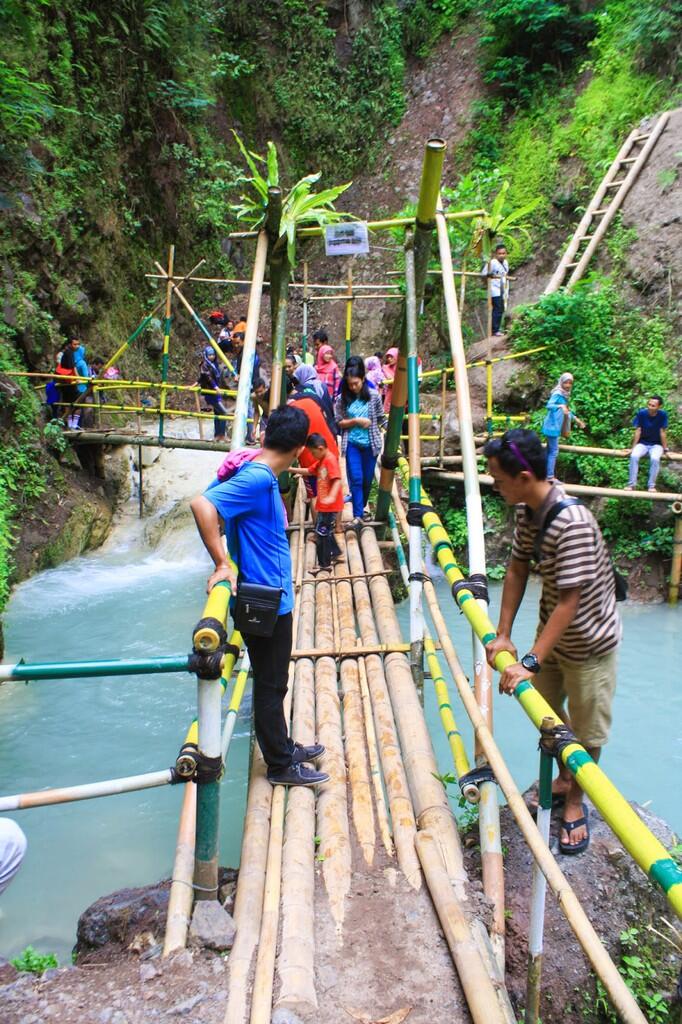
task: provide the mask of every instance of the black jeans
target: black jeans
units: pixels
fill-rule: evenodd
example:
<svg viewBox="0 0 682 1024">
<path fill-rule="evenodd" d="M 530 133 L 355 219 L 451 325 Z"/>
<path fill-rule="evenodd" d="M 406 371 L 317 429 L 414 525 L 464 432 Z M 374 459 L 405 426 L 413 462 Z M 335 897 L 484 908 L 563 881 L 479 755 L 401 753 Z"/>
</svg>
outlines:
<svg viewBox="0 0 682 1024">
<path fill-rule="evenodd" d="M 253 683 L 253 704 L 255 735 L 268 768 L 274 769 L 287 768 L 292 762 L 294 745 L 289 736 L 283 709 L 283 705 L 287 690 L 289 664 L 292 646 L 292 612 L 278 616 L 276 627 L 271 638 L 247 634 L 243 636 L 251 660 Z"/>
<path fill-rule="evenodd" d="M 340 549 L 334 536 L 337 513 L 321 511 L 317 513 L 315 531 L 318 566 L 325 568 L 330 566 L 332 559 L 340 555 Z"/>
<path fill-rule="evenodd" d="M 503 296 L 492 296 L 492 333 L 496 334 L 500 329 L 505 309 L 505 302 Z"/>
</svg>

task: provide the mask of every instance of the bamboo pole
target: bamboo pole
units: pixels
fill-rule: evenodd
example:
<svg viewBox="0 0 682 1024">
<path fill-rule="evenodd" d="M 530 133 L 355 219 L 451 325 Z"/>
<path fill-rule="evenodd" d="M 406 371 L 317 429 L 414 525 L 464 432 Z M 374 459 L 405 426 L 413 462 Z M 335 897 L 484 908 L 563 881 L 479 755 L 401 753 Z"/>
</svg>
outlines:
<svg viewBox="0 0 682 1024">
<path fill-rule="evenodd" d="M 199 396 L 196 392 L 194 396 L 195 400 L 195 406 L 197 415 L 198 423 L 199 434 L 200 440 L 204 441 L 204 431 L 203 418 L 201 414 L 201 406 Z"/>
<path fill-rule="evenodd" d="M 365 726 L 358 660 L 354 658 L 344 658 L 340 663 L 344 741 L 351 801 L 351 812 L 358 840 L 365 861 L 370 867 L 374 860 L 376 839 L 372 803 L 372 786 L 370 778 L 370 768 L 365 740 Z M 339 624 L 339 642 L 343 648 L 357 648 L 358 640 L 356 634 L 352 587 L 346 571 L 345 578 L 338 578 L 341 568 L 337 566 L 337 585 L 332 589 L 333 614 L 333 620 Z"/>
<path fill-rule="evenodd" d="M 194 868 L 197 790 L 197 786 L 187 782 L 184 790 L 176 843 L 176 850 L 172 874 L 163 951 L 164 957 L 174 951 L 185 947 L 191 916 L 193 897 L 193 872 Z M 222 750 L 223 761 L 226 758 L 233 732 L 237 714 L 243 696 L 248 668 L 248 655 L 244 654 L 229 706 L 223 731 Z M 226 656 L 221 681 L 224 693 L 235 663 L 235 655 L 231 653 Z M 198 725 L 196 718 L 185 736 L 185 743 L 197 742 Z M 241 647 L 241 635 L 235 630 L 230 638 L 230 644 Z"/>
<path fill-rule="evenodd" d="M 226 452 L 230 450 L 229 443 L 194 439 L 165 436 L 161 443 L 157 436 L 128 434 L 122 431 L 104 430 L 100 432 L 91 431 L 65 432 L 65 436 L 79 444 L 100 444 L 116 446 L 126 446 L 141 445 L 145 447 L 154 447 L 170 449 L 207 450 L 218 452 Z"/>
<path fill-rule="evenodd" d="M 251 285 L 251 279 L 230 279 L 224 278 L 174 275 L 173 281 L 191 281 L 199 283 L 207 283 L 227 285 Z M 379 283 L 359 283 L 354 285 L 354 290 L 398 289 L 399 285 L 387 282 Z M 306 286 L 312 291 L 317 290 L 346 292 L 348 285 L 342 285 L 326 283 L 311 283 Z M 302 289 L 306 288 L 305 277 L 305 264 L 308 262 L 304 260 L 304 281 L 291 281 L 289 287 L 293 289 Z M 145 273 L 146 278 L 156 280 L 165 280 L 165 273 Z M 264 288 L 270 288 L 271 281 L 263 281 Z M 257 237 L 258 232 L 254 232 L 251 237 Z"/>
<path fill-rule="evenodd" d="M 368 230 L 390 230 L 396 227 L 405 227 L 414 225 L 419 218 L 419 210 L 416 217 L 399 217 L 367 222 Z M 486 215 L 487 210 L 477 209 L 473 210 L 450 212 L 445 215 L 447 220 L 471 219 Z M 296 233 L 297 238 L 324 237 L 324 228 L 318 227 L 299 228 Z M 243 232 L 232 232 L 227 236 L 231 239 L 255 238 L 258 233 L 254 231 L 247 231 Z"/>
<path fill-rule="evenodd" d="M 282 928 L 277 970 L 281 985 L 276 1005 L 293 1009 L 297 1012 L 313 1012 L 317 1007 L 314 971 L 315 933 L 311 925 L 314 916 L 315 864 L 315 793 L 309 788 L 295 787 L 289 791 L 282 858 Z M 309 658 L 296 661 L 294 678 L 292 739 L 305 745 L 315 743 L 315 687 L 313 662 Z M 314 644 L 315 593 L 312 588 L 304 588 L 300 593 L 300 614 L 297 643 L 303 647 Z M 315 565 L 315 547 L 308 543 L 305 556 L 307 573 Z"/>
<path fill-rule="evenodd" d="M 373 718 L 371 701 L 364 658 L 360 657 L 358 661 L 359 677 L 364 722 L 370 768 L 374 790 L 377 819 L 384 848 L 388 857 L 393 858 L 395 854 L 391 833 L 388 813 L 383 788 L 376 731 Z"/>
<path fill-rule="evenodd" d="M 303 363 L 307 363 L 308 319 L 308 298 L 309 294 L 308 273 L 308 263 L 306 259 L 303 262 L 303 292 L 302 301 L 303 305 L 302 312 L 302 334 L 301 338 L 302 352 L 302 357 Z"/>
<path fill-rule="evenodd" d="M 617 498 L 632 500 L 662 501 L 668 503 L 682 501 L 682 493 L 663 492 L 633 491 L 614 488 L 598 487 L 569 483 L 562 483 L 562 488 L 568 495 Z M 463 473 L 442 471 L 437 469 L 429 469 L 429 474 L 437 479 L 449 481 L 463 481 Z M 489 486 L 493 486 L 493 479 L 489 474 L 479 473 L 478 478 L 480 483 Z"/>
<path fill-rule="evenodd" d="M 221 350 L 214 338 L 192 306 L 180 290 L 179 285 L 173 283 L 172 288 L 173 292 L 189 314 L 195 324 L 199 329 L 208 343 L 213 349 L 216 354 L 217 359 L 221 361 L 228 369 L 232 373 L 234 369 L 230 361 Z M 161 271 L 163 269 L 155 260 L 155 264 Z"/>
<path fill-rule="evenodd" d="M 546 890 L 546 880 L 538 864 L 534 861 L 532 872 L 528 950 L 526 1009 L 526 1024 L 539 1024 L 544 925 Z M 545 844 L 549 847 L 552 800 L 552 783 L 553 761 L 551 755 L 541 749 L 538 792 L 538 804 L 536 819 L 538 830 Z M 551 729 L 554 720 L 550 719 L 545 722 L 545 728 Z"/>
<path fill-rule="evenodd" d="M 346 362 L 350 358 L 351 352 L 351 336 L 352 326 L 353 304 L 353 282 L 352 263 L 348 267 L 347 290 L 346 313 L 345 344 L 345 354 Z"/>
<path fill-rule="evenodd" d="M 164 321 L 164 331 L 161 374 L 162 383 L 166 383 L 168 378 L 169 364 L 169 352 L 170 334 L 172 317 L 173 275 L 175 251 L 175 245 L 169 246 Z M 164 426 L 164 414 L 166 402 L 166 391 L 163 387 L 161 391 L 159 411 L 159 425 L 158 430 L 159 438 L 163 438 Z"/>
<path fill-rule="evenodd" d="M 680 580 L 682 568 L 682 513 L 682 507 L 675 516 L 675 520 L 673 542 L 673 551 L 670 580 L 668 599 L 668 604 L 675 605 L 678 603 L 679 596 Z"/>
<path fill-rule="evenodd" d="M 372 293 L 370 294 L 361 294 L 345 296 L 343 295 L 314 295 L 309 298 L 307 302 L 341 301 L 345 301 L 347 305 L 347 314 L 350 307 L 351 311 L 353 303 L 360 300 L 398 300 L 402 301 L 403 297 L 401 293 Z M 350 350 L 346 341 L 346 351 Z"/>
<path fill-rule="evenodd" d="M 414 239 L 415 271 L 415 305 L 419 306 L 423 295 L 435 221 L 435 212 L 446 145 L 442 139 L 432 138 L 426 143 L 415 224 Z M 402 322 L 398 361 L 391 391 L 391 404 L 381 463 L 381 470 L 376 510 L 377 520 L 386 520 L 390 504 L 395 462 L 400 446 L 400 438 L 407 394 L 406 356 L 407 352 L 407 323 L 405 313 Z"/>
<path fill-rule="evenodd" d="M 438 770 L 428 730 L 406 657 L 401 654 L 390 654 L 385 659 L 386 678 L 418 827 L 432 831 L 437 838 L 446 867 L 460 898 L 465 898 L 464 887 L 466 879 L 458 833 L 444 788 L 438 776 Z M 389 586 L 385 578 L 375 577 L 370 581 L 369 586 L 380 638 L 388 644 L 400 640 L 400 630 Z M 361 545 L 366 568 L 371 571 L 382 558 L 374 533 L 370 528 L 361 530 Z"/>
<path fill-rule="evenodd" d="M 580 744 L 571 742 L 561 751 L 561 759 L 617 837 L 649 878 L 661 887 L 678 915 L 682 916 L 682 869 L 646 826 L 623 796 Z M 436 513 L 428 511 L 424 517 L 424 526 L 428 538 L 449 583 L 462 582 L 464 578 L 456 563 L 450 541 Z M 489 618 L 472 598 L 471 592 L 464 588 L 457 593 L 456 601 L 474 631 L 484 645 L 496 637 L 495 628 Z M 532 722 L 540 729 L 544 717 L 556 718 L 550 706 L 528 680 L 524 680 L 515 688 L 514 695 Z M 509 652 L 500 652 L 495 659 L 495 667 L 500 673 L 515 660 Z M 422 504 L 431 504 L 426 492 L 422 491 Z"/>
<path fill-rule="evenodd" d="M 436 695 L 441 720 L 451 751 L 455 773 L 458 779 L 468 774 L 470 767 L 463 741 L 455 719 L 446 682 L 443 675 L 433 639 L 429 630 L 425 628 L 425 648 L 429 670 Z M 406 583 L 409 571 L 393 512 L 389 512 L 389 523 L 396 555 L 404 582 Z M 402 530 L 406 533 L 408 528 L 407 519 L 397 491 L 397 487 L 394 483 L 394 509 L 400 520 Z M 471 781 L 462 787 L 462 793 L 469 802 L 477 804 L 480 798 L 478 786 Z M 460 676 L 468 682 L 458 661 L 458 669 Z M 429 580 L 425 580 L 425 587 L 432 586 Z"/>
<path fill-rule="evenodd" d="M 247 315 L 247 323 L 241 359 L 237 395 L 234 412 L 234 420 L 231 439 L 231 449 L 236 450 L 245 444 L 249 401 L 252 390 L 253 369 L 255 360 L 263 283 L 268 247 L 268 237 L 266 231 L 261 231 L 257 244 Z"/>
<path fill-rule="evenodd" d="M 365 668 L 378 740 L 381 764 L 385 781 L 393 830 L 393 837 L 399 866 L 412 887 L 418 890 L 421 886 L 421 873 L 414 843 L 416 824 L 401 752 L 382 659 L 375 655 L 365 657 Z M 363 645 L 375 644 L 378 639 L 374 615 L 367 580 L 356 575 L 365 569 L 356 535 L 348 534 L 346 543 L 358 625 Z"/>
<path fill-rule="evenodd" d="M 431 895 L 458 973 L 474 1024 L 505 1024 L 505 1017 L 502 1012 L 494 985 L 486 969 L 468 921 L 452 888 L 450 879 L 439 854 L 437 837 L 426 828 L 416 835 L 416 847 Z"/>
<path fill-rule="evenodd" d="M 440 208 L 436 214 L 438 239 L 451 350 L 456 386 L 456 398 L 464 472 L 469 572 L 485 579 L 487 573 L 483 521 L 469 387 L 461 324 L 453 278 L 449 272 L 453 264 L 447 226 Z M 503 972 L 505 961 L 504 942 L 505 928 L 504 871 L 500 831 L 498 798 L 495 781 L 480 783 L 479 828 L 482 859 L 484 892 L 493 903 L 494 911 L 491 941 L 498 963 Z M 492 733 L 493 728 L 492 685 L 492 672 L 487 663 L 484 647 L 479 638 L 473 634 L 474 690 L 478 704 Z M 484 766 L 486 762 L 483 750 L 475 748 L 476 766 Z M 477 602 L 482 612 L 487 615 L 488 601 L 480 597 Z M 421 486 L 414 500 L 420 502 Z"/>
<path fill-rule="evenodd" d="M 443 464 L 445 448 L 445 430 L 446 410 L 447 388 L 447 374 L 443 371 L 441 374 L 441 394 L 440 417 L 439 457 L 440 464 Z"/>
<path fill-rule="evenodd" d="M 275 786 L 272 801 L 269 838 L 259 942 L 253 985 L 250 1024 L 270 1024 L 279 917 L 282 871 L 282 857 L 286 786 Z M 303 496 L 302 489 L 298 490 L 297 501 L 298 538 L 290 537 L 290 544 L 293 549 L 292 564 L 295 568 L 295 582 L 298 586 L 293 615 L 292 636 L 298 633 L 301 605 L 301 582 L 304 565 Z M 290 722 L 295 665 L 290 661 L 287 692 L 284 702 L 283 711 L 286 722 Z"/>
<path fill-rule="evenodd" d="M 319 842 L 319 855 L 322 862 L 322 873 L 329 901 L 329 908 L 340 939 L 345 913 L 345 901 L 350 890 L 351 878 L 351 855 L 347 804 L 346 775 L 339 696 L 338 696 L 336 666 L 331 658 L 322 657 L 315 662 L 317 732 L 319 741 L 325 746 L 325 753 L 320 762 L 321 769 L 329 774 L 330 780 L 321 790 L 318 797 L 317 812 Z M 318 645 L 331 645 L 334 641 L 331 589 L 328 584 L 316 588 L 315 640 Z"/>
<path fill-rule="evenodd" d="M 426 585 L 425 591 L 432 620 L 462 701 L 473 725 L 476 737 L 484 750 L 505 798 L 534 859 L 539 865 L 557 899 L 559 905 L 576 937 L 606 989 L 613 1004 L 625 1024 L 647 1024 L 634 999 L 585 913 L 575 893 L 540 835 L 522 796 L 480 711 L 466 679 L 460 677 L 456 670 L 457 660 L 448 629 L 432 585 Z"/>
<path fill-rule="evenodd" d="M 410 468 L 408 488 L 410 504 L 419 502 L 421 487 L 419 396 L 415 262 L 411 233 L 406 232 L 405 255 L 405 273 L 406 291 L 405 310 L 407 350 L 408 414 L 409 462 Z M 419 524 L 409 525 L 409 565 L 410 571 L 408 585 L 410 608 L 410 663 L 414 681 L 423 701 L 424 672 L 423 668 L 424 646 L 424 620 L 422 606 L 422 531 Z"/>
</svg>

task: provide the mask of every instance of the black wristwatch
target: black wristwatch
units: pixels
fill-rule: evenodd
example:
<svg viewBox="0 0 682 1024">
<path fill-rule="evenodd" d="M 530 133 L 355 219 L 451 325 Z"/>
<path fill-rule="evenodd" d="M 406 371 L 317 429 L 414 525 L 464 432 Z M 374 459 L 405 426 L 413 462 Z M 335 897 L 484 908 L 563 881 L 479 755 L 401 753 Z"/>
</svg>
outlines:
<svg viewBox="0 0 682 1024">
<path fill-rule="evenodd" d="M 526 653 L 520 660 L 520 662 L 526 670 L 533 674 L 539 673 L 541 666 L 535 654 L 531 653 Z"/>
</svg>

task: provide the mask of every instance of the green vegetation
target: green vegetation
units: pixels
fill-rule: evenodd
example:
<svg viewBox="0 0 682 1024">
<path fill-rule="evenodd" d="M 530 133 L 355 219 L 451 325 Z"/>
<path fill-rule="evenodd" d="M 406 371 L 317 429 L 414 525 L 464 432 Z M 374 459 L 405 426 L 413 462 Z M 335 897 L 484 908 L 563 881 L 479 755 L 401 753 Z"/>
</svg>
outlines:
<svg viewBox="0 0 682 1024">
<path fill-rule="evenodd" d="M 25 378 L 3 378 L 9 383 L 3 388 L 0 415 L 0 610 L 8 598 L 12 568 L 12 554 L 16 533 L 16 520 L 31 509 L 36 500 L 44 493 L 47 483 L 44 454 L 41 445 L 41 434 L 37 420 L 39 405 L 32 387 Z M 21 365 L 12 348 L 7 343 L 6 336 L 0 329 L 0 372 L 21 369 Z"/>
<path fill-rule="evenodd" d="M 30 944 L 22 952 L 19 956 L 11 960 L 12 965 L 20 972 L 26 972 L 41 975 L 47 970 L 51 968 L 56 968 L 59 966 L 57 958 L 53 953 L 43 954 L 37 952 Z"/>
<path fill-rule="evenodd" d="M 650 1024 L 664 1024 L 672 1019 L 670 1004 L 664 993 L 672 988 L 675 980 L 674 968 L 670 962 L 666 965 L 659 951 L 654 951 L 647 935 L 642 929 L 632 927 L 620 933 L 621 958 L 618 966 L 620 972 Z M 594 1005 L 594 1016 L 590 1015 L 589 1019 L 597 1020 L 602 1024 L 617 1024 L 618 1018 L 601 982 L 597 981 Z"/>
</svg>

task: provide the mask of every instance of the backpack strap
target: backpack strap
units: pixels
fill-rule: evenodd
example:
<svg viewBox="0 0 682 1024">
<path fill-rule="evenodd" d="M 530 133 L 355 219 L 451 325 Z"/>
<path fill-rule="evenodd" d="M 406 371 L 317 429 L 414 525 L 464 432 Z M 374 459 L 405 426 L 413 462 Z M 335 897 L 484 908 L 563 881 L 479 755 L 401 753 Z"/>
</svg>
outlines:
<svg viewBox="0 0 682 1024">
<path fill-rule="evenodd" d="M 578 505 L 582 504 L 579 499 L 569 497 L 553 504 L 548 510 L 535 538 L 533 548 L 533 555 L 536 563 L 540 561 L 541 557 L 541 547 L 547 531 L 550 526 L 563 509 L 574 505 Z"/>
</svg>

